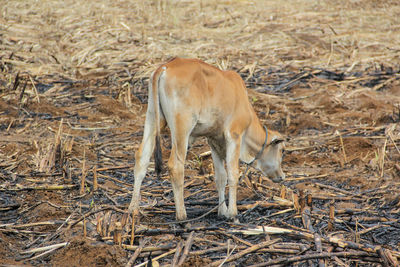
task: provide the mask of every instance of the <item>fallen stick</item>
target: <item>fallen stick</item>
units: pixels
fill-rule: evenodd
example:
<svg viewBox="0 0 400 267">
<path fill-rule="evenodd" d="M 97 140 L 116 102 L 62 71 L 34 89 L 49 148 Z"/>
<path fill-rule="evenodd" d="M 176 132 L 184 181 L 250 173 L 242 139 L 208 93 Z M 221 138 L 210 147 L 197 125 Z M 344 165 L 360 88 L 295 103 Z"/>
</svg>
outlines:
<svg viewBox="0 0 400 267">
<path fill-rule="evenodd" d="M 253 252 L 271 245 L 275 243 L 283 241 L 279 238 L 275 239 L 266 241 L 252 246 L 225 259 L 214 262 L 207 266 L 212 267 L 216 267 L 220 265 L 221 263 L 225 262 L 225 263 L 233 261 L 238 259 L 244 256 L 245 255 Z"/>
<path fill-rule="evenodd" d="M 84 130 L 89 131 L 106 130 L 116 128 L 112 126 L 102 127 L 77 127 L 71 126 L 70 128 L 74 130 Z"/>
<path fill-rule="evenodd" d="M 232 234 L 226 233 L 226 232 L 222 230 L 220 231 L 216 231 L 219 233 L 235 240 L 239 242 L 244 244 L 249 247 L 253 246 L 254 244 L 251 243 L 236 236 Z"/>
<path fill-rule="evenodd" d="M 190 255 L 198 255 L 198 256 L 206 254 L 220 251 L 227 250 L 229 246 L 227 245 L 223 245 L 225 246 L 214 247 L 207 249 L 194 251 L 190 252 Z M 236 248 L 240 249 L 244 249 L 247 247 L 245 246 L 239 246 Z"/>
<path fill-rule="evenodd" d="M 19 84 L 19 76 L 20 72 L 18 71 L 16 75 L 12 89 L 12 91 L 15 91 L 17 88 Z"/>
<path fill-rule="evenodd" d="M 400 150 L 396 144 L 396 143 L 393 137 L 392 132 L 389 132 L 388 135 L 396 149 L 399 154 L 400 154 Z"/>
<path fill-rule="evenodd" d="M 62 227 L 63 227 L 68 224 L 69 221 L 73 214 L 72 212 L 68 217 L 57 229 L 53 234 L 49 235 L 44 239 L 41 242 L 43 243 L 53 239 L 55 237 L 59 235 L 61 231 Z"/>
<path fill-rule="evenodd" d="M 342 136 L 340 132 L 338 131 L 336 131 L 336 133 L 339 137 L 342 151 L 344 159 L 344 163 L 347 164 L 347 157 L 344 145 Z"/>
<path fill-rule="evenodd" d="M 174 246 L 159 246 L 161 247 L 147 246 L 149 247 L 144 247 L 142 248 L 142 252 L 149 252 L 164 251 L 169 250 L 174 248 Z M 122 244 L 122 247 L 127 250 L 134 251 L 135 251 L 141 246 Z"/>
<path fill-rule="evenodd" d="M 179 261 L 179 256 L 184 246 L 184 244 L 182 240 L 181 240 L 178 245 L 175 253 L 174 256 L 171 266 L 172 267 L 176 267 L 177 265 L 178 259 Z"/>
<path fill-rule="evenodd" d="M 58 249 L 59 248 L 53 248 L 49 250 L 44 252 L 29 259 L 30 260 L 38 259 L 39 258 L 47 255 Z"/>
<path fill-rule="evenodd" d="M 383 177 L 384 171 L 385 158 L 386 150 L 387 143 L 387 139 L 386 137 L 382 150 L 382 156 L 380 164 L 381 171 L 380 173 L 380 177 Z"/>
<path fill-rule="evenodd" d="M 385 267 L 395 266 L 399 266 L 399 262 L 398 262 L 396 257 L 394 257 L 390 251 L 386 249 L 382 248 L 378 250 L 378 253 L 382 259 Z"/>
<path fill-rule="evenodd" d="M 385 223 L 392 222 L 396 222 L 400 220 L 396 219 L 392 219 L 383 217 L 373 217 L 361 216 L 363 217 L 358 217 L 358 222 L 381 222 Z M 344 221 L 349 221 L 353 220 L 352 216 L 343 216 L 340 218 Z"/>
<path fill-rule="evenodd" d="M 314 240 L 316 249 L 318 253 L 322 253 L 322 249 L 321 238 L 319 234 L 318 233 L 314 233 Z M 319 257 L 318 262 L 319 267 L 324 267 L 325 265 L 324 259 L 320 258 Z"/>
<path fill-rule="evenodd" d="M 25 187 L 17 183 L 16 188 L 0 188 L 0 191 L 14 191 L 33 190 L 65 190 L 72 189 L 76 187 L 78 187 L 78 185 L 70 184 L 72 185 L 52 185 L 34 186 L 29 186 Z"/>
<path fill-rule="evenodd" d="M 300 231 L 305 231 L 309 233 L 310 233 L 308 229 L 304 229 L 290 224 L 279 219 L 277 220 L 273 220 L 273 223 L 280 225 L 281 225 L 292 228 L 293 230 Z"/>
<path fill-rule="evenodd" d="M 380 89 L 390 83 L 400 78 L 399 77 L 398 75 L 395 76 L 388 79 L 382 83 L 376 85 L 371 89 L 374 91 L 376 91 Z"/>
<path fill-rule="evenodd" d="M 21 234 L 29 234 L 38 236 L 43 237 L 45 237 L 47 234 L 47 232 L 32 231 L 28 230 L 24 230 L 8 229 L 0 229 L 0 232 L 8 233 Z"/>
<path fill-rule="evenodd" d="M 224 242 L 220 242 L 212 240 L 213 239 L 205 238 L 195 237 L 195 242 L 200 243 L 204 242 L 212 245 L 220 246 L 224 246 L 227 244 Z"/>
<path fill-rule="evenodd" d="M 335 215 L 335 207 L 334 202 L 335 201 L 331 200 L 329 206 L 329 216 L 328 227 L 328 231 L 332 231 L 334 229 Z"/>
<path fill-rule="evenodd" d="M 281 247 L 279 248 L 263 248 L 258 250 L 257 252 L 260 253 L 289 254 L 298 254 L 301 250 L 302 249 L 294 248 L 289 248 Z M 190 252 L 190 255 L 196 255 L 198 256 L 215 252 L 226 250 L 228 249 L 228 245 L 223 245 L 225 246 L 214 247 L 207 249 L 199 250 Z M 237 246 L 237 249 L 245 249 L 248 247 L 246 246 Z"/>
<path fill-rule="evenodd" d="M 291 263 L 298 262 L 311 259 L 330 258 L 337 257 L 354 257 L 356 258 L 366 256 L 371 256 L 369 253 L 361 251 L 353 251 L 351 252 L 334 252 L 328 253 L 330 252 L 308 254 L 300 256 L 288 257 L 284 258 L 280 258 L 257 264 L 249 266 L 250 267 L 258 267 L 275 265 L 282 264 L 286 265 Z"/>
<path fill-rule="evenodd" d="M 314 184 L 322 188 L 325 188 L 330 189 L 344 194 L 346 195 L 355 196 L 358 195 L 351 192 L 329 185 L 321 184 L 322 183 L 315 182 Z"/>
<path fill-rule="evenodd" d="M 232 230 L 231 233 L 241 233 L 247 235 L 270 234 L 285 234 L 298 237 L 303 238 L 310 240 L 314 240 L 314 234 L 303 231 L 298 231 L 275 227 L 262 226 L 258 226 L 258 227 L 250 229 L 244 230 Z M 321 237 L 321 241 L 326 243 L 330 243 L 343 248 L 348 248 L 358 250 L 360 250 L 371 253 L 377 253 L 378 250 L 381 249 L 381 246 L 374 246 L 376 245 L 358 243 L 341 239 L 336 237 Z M 400 257 L 400 253 L 395 251 L 389 250 L 395 257 Z"/>
<path fill-rule="evenodd" d="M 229 232 L 234 233 L 238 233 L 246 235 L 250 235 L 269 234 L 288 234 L 299 233 L 304 236 L 309 238 L 310 236 L 313 237 L 313 235 L 309 233 L 303 232 L 287 229 L 277 227 L 259 226 L 255 228 L 251 228 L 244 230 L 232 230 Z"/>
<path fill-rule="evenodd" d="M 93 191 L 97 191 L 98 190 L 98 186 L 97 173 L 97 169 L 95 165 L 92 170 L 93 174 Z"/>
<path fill-rule="evenodd" d="M 22 107 L 23 102 L 22 104 L 22 100 L 27 86 L 27 81 L 25 81 L 24 85 L 19 94 L 18 102 L 19 102 Z"/>
<path fill-rule="evenodd" d="M 229 245 L 228 248 L 227 255 L 218 266 L 218 267 L 222 267 L 224 263 L 225 263 L 235 250 L 237 247 L 237 246 L 236 244 L 230 252 L 229 249 Z"/>
<path fill-rule="evenodd" d="M 367 233 L 373 230 L 383 227 L 390 227 L 390 225 L 378 224 L 377 225 L 367 228 L 358 232 L 359 235 L 362 235 Z"/>
<path fill-rule="evenodd" d="M 21 205 L 16 203 L 14 204 L 12 204 L 4 206 L 0 206 L 0 212 L 5 211 L 13 210 L 18 209 Z"/>
<path fill-rule="evenodd" d="M 98 188 L 109 191 L 113 193 L 116 191 L 118 191 L 129 194 L 131 192 L 127 189 L 119 186 L 114 183 L 112 187 L 109 187 L 105 185 L 99 184 L 98 183 Z M 93 186 L 93 182 L 89 180 L 86 180 L 85 182 Z M 114 186 L 115 184 L 115 188 Z"/>
<path fill-rule="evenodd" d="M 56 249 L 67 246 L 68 244 L 68 242 L 64 242 L 62 243 L 56 244 L 43 247 L 42 247 L 31 249 L 24 251 L 20 252 L 20 254 L 28 254 L 40 252 L 46 251 L 54 249 Z"/>
<path fill-rule="evenodd" d="M 181 266 L 184 262 L 189 252 L 193 242 L 194 233 L 196 232 L 192 231 L 189 236 L 185 244 L 184 250 L 182 255 L 179 261 L 177 266 Z"/>
<path fill-rule="evenodd" d="M 293 249 L 287 249 L 269 248 L 265 248 L 258 250 L 257 253 L 261 253 L 278 254 L 297 254 L 302 251 L 301 250 Z"/>
<path fill-rule="evenodd" d="M 40 103 L 40 99 L 39 96 L 38 91 L 34 82 L 31 76 L 29 75 L 28 75 L 30 80 L 33 87 L 37 102 Z"/>
<path fill-rule="evenodd" d="M 127 186 L 129 186 L 129 187 L 133 185 L 131 184 L 130 184 L 115 178 L 107 175 L 102 174 L 98 174 L 97 176 L 105 179 L 109 179 L 117 183 Z M 97 168 L 96 173 L 99 171 Z"/>
<path fill-rule="evenodd" d="M 46 221 L 42 222 L 37 222 L 25 224 L 18 225 L 14 225 L 10 224 L 0 225 L 0 227 L 4 227 L 16 229 L 28 228 L 29 227 L 39 226 L 54 225 L 63 224 L 63 221 Z"/>
<path fill-rule="evenodd" d="M 85 192 L 85 188 L 86 172 L 86 150 L 84 146 L 83 155 L 82 166 L 81 177 L 80 194 L 81 195 L 83 195 Z"/>
<path fill-rule="evenodd" d="M 279 201 L 279 200 L 275 202 L 260 201 L 256 201 L 255 203 L 239 205 L 237 206 L 238 210 L 242 211 L 245 210 L 252 209 L 258 206 L 260 207 L 267 208 L 285 208 L 293 206 L 293 203 L 290 201 Z"/>
<path fill-rule="evenodd" d="M 320 175 L 315 175 L 302 177 L 294 178 L 286 178 L 285 181 L 300 181 L 312 179 L 318 179 L 327 177 L 330 174 L 322 174 Z"/>
<path fill-rule="evenodd" d="M 129 260 L 125 266 L 125 267 L 129 267 L 133 266 L 137 258 L 140 254 L 141 253 L 144 246 L 146 242 L 142 240 L 139 241 L 139 245 L 135 250 L 135 251 L 133 255 Z"/>
<path fill-rule="evenodd" d="M 195 228 L 175 229 L 172 230 L 168 229 L 148 229 L 142 230 L 135 232 L 135 235 L 152 236 L 170 234 L 177 234 L 188 233 L 194 231 L 210 231 L 223 230 L 221 229 L 222 228 L 210 226 L 212 227 L 199 227 Z"/>
<path fill-rule="evenodd" d="M 311 220 L 311 211 L 309 206 L 305 206 L 303 210 L 301 215 L 302 217 L 302 221 L 305 229 L 309 230 L 312 233 L 316 232 L 315 231 L 313 228 Z"/>
<path fill-rule="evenodd" d="M 133 166 L 131 165 L 125 165 L 121 166 L 111 166 L 109 167 L 97 168 L 98 173 L 100 171 L 105 171 L 112 170 L 121 169 L 130 168 Z"/>
<path fill-rule="evenodd" d="M 366 200 L 360 197 L 362 196 L 353 195 L 355 196 L 335 196 L 317 195 L 313 195 L 314 200 L 315 199 L 324 200 L 344 201 L 350 201 L 348 200 L 355 201 L 363 201 Z"/>
<path fill-rule="evenodd" d="M 301 209 L 301 216 L 303 224 L 305 229 L 309 230 L 310 232 L 314 234 L 314 241 L 317 252 L 322 253 L 322 248 L 321 239 L 318 233 L 316 233 L 312 225 L 311 219 L 312 215 L 311 213 L 312 199 L 311 195 L 307 194 L 305 197 L 300 199 L 302 204 L 304 205 L 303 209 Z M 319 260 L 318 265 L 320 267 L 325 267 L 325 265 L 323 261 Z M 308 260 L 308 265 L 311 266 L 313 265 L 311 261 L 312 260 Z"/>
<path fill-rule="evenodd" d="M 171 254 L 175 253 L 176 249 L 177 248 L 173 249 L 152 259 L 152 261 L 155 261 L 167 256 Z M 146 261 L 140 264 L 136 265 L 135 266 L 135 267 L 139 267 L 144 266 L 148 264 L 149 260 Z M 147 266 L 151 266 L 153 265 L 149 265 Z"/>
<path fill-rule="evenodd" d="M 340 259 L 336 256 L 333 257 L 334 260 L 338 265 L 339 266 L 349 267 L 350 266 L 345 263 Z"/>
<path fill-rule="evenodd" d="M 283 243 L 278 243 L 271 246 L 271 248 L 276 249 L 289 249 L 301 251 L 304 250 L 305 244 L 301 244 L 293 242 L 281 242 Z M 307 247 L 310 247 L 308 244 Z"/>
</svg>

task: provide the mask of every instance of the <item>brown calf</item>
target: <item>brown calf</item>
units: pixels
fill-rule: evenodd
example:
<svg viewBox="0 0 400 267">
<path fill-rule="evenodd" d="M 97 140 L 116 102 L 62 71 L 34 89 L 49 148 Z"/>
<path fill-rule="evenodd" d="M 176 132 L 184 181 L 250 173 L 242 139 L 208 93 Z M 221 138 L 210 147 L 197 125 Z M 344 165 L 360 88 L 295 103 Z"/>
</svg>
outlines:
<svg viewBox="0 0 400 267">
<path fill-rule="evenodd" d="M 277 132 L 263 128 L 255 112 L 248 99 L 246 88 L 244 82 L 238 74 L 232 71 L 222 71 L 197 59 L 188 59 L 176 58 L 161 66 L 152 74 L 149 84 L 149 98 L 142 142 L 136 154 L 136 164 L 134 170 L 134 189 L 129 211 L 137 214 L 140 200 L 140 188 L 148 166 L 152 152 L 155 148 L 156 170 L 160 170 L 160 128 L 168 124 L 171 134 L 172 147 L 168 165 L 174 196 L 177 220 L 186 220 L 183 192 L 184 176 L 184 164 L 188 146 L 196 137 L 205 136 L 211 148 L 215 172 L 215 178 L 219 199 L 218 215 L 234 218 L 237 214 L 236 197 L 239 168 L 239 159 L 247 163 L 254 162 L 254 166 L 277 183 L 286 177 L 281 168 L 283 141 L 281 135 Z M 227 208 L 225 201 L 225 188 L 228 183 L 229 191 L 229 200 Z"/>
</svg>

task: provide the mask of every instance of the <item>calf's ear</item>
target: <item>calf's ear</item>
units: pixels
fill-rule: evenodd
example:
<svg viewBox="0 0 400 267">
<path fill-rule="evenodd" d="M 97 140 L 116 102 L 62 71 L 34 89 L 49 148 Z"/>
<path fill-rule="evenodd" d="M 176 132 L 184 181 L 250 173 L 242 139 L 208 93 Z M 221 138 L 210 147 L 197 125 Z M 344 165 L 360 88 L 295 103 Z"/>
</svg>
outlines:
<svg viewBox="0 0 400 267">
<path fill-rule="evenodd" d="M 280 143 L 284 142 L 284 139 L 280 137 L 276 138 L 273 138 L 273 139 L 270 144 L 272 145 L 276 145 Z"/>
</svg>

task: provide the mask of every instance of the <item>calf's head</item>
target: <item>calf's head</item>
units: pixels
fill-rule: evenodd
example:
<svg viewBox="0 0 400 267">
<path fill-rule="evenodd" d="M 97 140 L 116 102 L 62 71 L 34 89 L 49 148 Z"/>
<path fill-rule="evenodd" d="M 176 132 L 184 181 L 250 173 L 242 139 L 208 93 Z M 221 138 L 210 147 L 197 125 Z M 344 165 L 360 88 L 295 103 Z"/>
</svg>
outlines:
<svg viewBox="0 0 400 267">
<path fill-rule="evenodd" d="M 279 136 L 273 136 L 271 141 L 268 145 L 263 152 L 261 156 L 255 163 L 256 168 L 260 170 L 264 175 L 268 177 L 274 182 L 280 182 L 285 179 L 285 175 L 283 171 L 281 166 L 283 153 L 285 148 L 284 139 Z"/>
</svg>

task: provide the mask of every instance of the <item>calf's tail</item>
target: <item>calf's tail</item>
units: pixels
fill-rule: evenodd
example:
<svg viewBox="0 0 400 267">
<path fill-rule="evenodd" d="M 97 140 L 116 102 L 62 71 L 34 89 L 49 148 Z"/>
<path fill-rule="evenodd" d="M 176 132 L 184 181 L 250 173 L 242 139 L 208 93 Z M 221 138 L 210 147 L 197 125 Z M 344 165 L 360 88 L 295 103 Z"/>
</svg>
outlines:
<svg viewBox="0 0 400 267">
<path fill-rule="evenodd" d="M 157 175 L 159 178 L 163 170 L 162 161 L 161 137 L 160 130 L 160 105 L 159 94 L 160 80 L 162 73 L 166 70 L 166 66 L 163 66 L 156 70 L 154 74 L 152 81 L 153 99 L 154 110 L 155 114 L 156 132 L 156 136 L 154 153 L 155 169 Z"/>
</svg>

